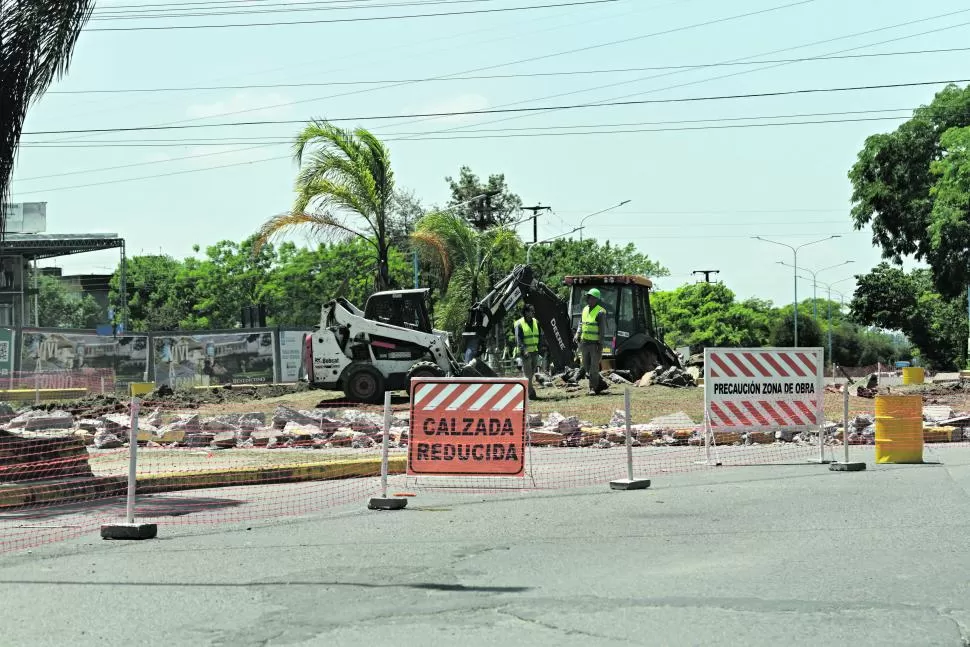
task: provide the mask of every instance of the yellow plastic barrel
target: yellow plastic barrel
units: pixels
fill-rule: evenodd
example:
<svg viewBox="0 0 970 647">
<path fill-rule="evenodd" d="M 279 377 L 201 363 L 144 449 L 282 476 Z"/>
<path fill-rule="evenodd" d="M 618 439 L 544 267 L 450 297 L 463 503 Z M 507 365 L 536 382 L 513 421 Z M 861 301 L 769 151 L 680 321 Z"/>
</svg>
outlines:
<svg viewBox="0 0 970 647">
<path fill-rule="evenodd" d="M 877 395 L 875 399 L 875 450 L 877 463 L 923 463 L 923 444 L 922 397 L 918 395 L 913 396 L 901 395 Z"/>
<path fill-rule="evenodd" d="M 925 377 L 924 367 L 904 367 L 902 370 L 902 380 L 904 385 L 913 384 L 923 384 Z"/>
</svg>

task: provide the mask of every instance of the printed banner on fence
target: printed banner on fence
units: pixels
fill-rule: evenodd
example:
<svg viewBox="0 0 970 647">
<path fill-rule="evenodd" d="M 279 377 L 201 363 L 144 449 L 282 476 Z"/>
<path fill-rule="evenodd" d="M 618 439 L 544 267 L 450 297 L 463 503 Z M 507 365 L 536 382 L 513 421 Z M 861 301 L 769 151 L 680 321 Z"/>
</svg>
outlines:
<svg viewBox="0 0 970 647">
<path fill-rule="evenodd" d="M 823 405 L 824 393 L 823 348 L 709 348 L 705 350 L 704 373 L 705 399 L 705 415 L 713 430 L 743 431 L 764 429 L 815 430 L 824 422 Z"/>
<path fill-rule="evenodd" d="M 0 328 L 0 377 L 8 377 L 12 376 L 14 368 L 13 355 L 15 331 L 8 328 Z"/>
<path fill-rule="evenodd" d="M 148 359 L 148 337 L 135 335 L 101 336 L 91 333 L 65 333 L 46 330 L 24 329 L 20 370 L 24 372 L 52 372 L 65 371 L 81 373 L 88 369 L 112 369 L 116 378 L 119 382 L 144 381 Z"/>
<path fill-rule="evenodd" d="M 300 378 L 303 366 L 303 347 L 304 337 L 309 332 L 284 330 L 279 332 L 280 360 L 280 381 L 284 383 L 298 382 Z"/>
<path fill-rule="evenodd" d="M 422 378 L 414 380 L 412 390 L 407 474 L 413 476 L 524 476 L 527 380 L 514 378 Z"/>
<path fill-rule="evenodd" d="M 225 384 L 262 384 L 271 383 L 275 380 L 274 341 L 272 332 L 240 332 L 242 333 L 165 336 L 153 336 L 155 359 L 155 380 L 157 384 L 165 384 L 174 389 Z"/>
</svg>

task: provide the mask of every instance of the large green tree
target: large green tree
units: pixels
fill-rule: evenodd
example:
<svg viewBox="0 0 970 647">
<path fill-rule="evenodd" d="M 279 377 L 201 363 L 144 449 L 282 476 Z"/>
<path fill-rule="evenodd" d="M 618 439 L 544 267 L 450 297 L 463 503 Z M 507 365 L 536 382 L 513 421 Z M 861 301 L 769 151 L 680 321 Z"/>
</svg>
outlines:
<svg viewBox="0 0 970 647">
<path fill-rule="evenodd" d="M 653 278 L 668 276 L 670 271 L 661 264 L 642 253 L 632 243 L 625 245 L 615 245 L 609 242 L 601 243 L 595 239 L 587 238 L 582 241 L 570 238 L 555 240 L 549 243 L 533 247 L 531 251 L 531 264 L 534 268 L 538 277 L 564 299 L 568 298 L 569 288 L 563 284 L 563 279 L 570 275 L 622 274 L 638 275 Z M 525 262 L 524 254 L 517 262 Z"/>
<path fill-rule="evenodd" d="M 963 292 L 970 281 L 970 267 L 967 250 L 970 242 L 970 182 L 967 178 L 967 128 L 970 124 L 970 89 L 950 85 L 936 94 L 932 102 L 915 110 L 912 118 L 890 133 L 877 134 L 868 138 L 849 174 L 852 185 L 852 215 L 856 228 L 872 225 L 873 243 L 881 249 L 884 257 L 899 263 L 908 256 L 929 263 L 936 288 L 945 296 L 954 296 Z"/>
<path fill-rule="evenodd" d="M 161 255 L 132 256 L 126 260 L 126 289 L 128 300 L 129 329 L 134 331 L 163 330 L 178 330 L 191 314 L 195 298 L 183 279 L 184 263 L 169 256 Z M 120 271 L 116 270 L 110 280 L 110 302 L 115 305 L 115 323 L 121 323 L 121 309 Z"/>
<path fill-rule="evenodd" d="M 342 239 L 359 238 L 373 247 L 376 259 L 375 283 L 377 291 L 391 287 L 388 259 L 391 242 L 391 217 L 394 192 L 394 179 L 388 150 L 381 141 L 366 129 L 345 130 L 323 120 L 316 120 L 307 125 L 298 136 L 294 145 L 295 158 L 302 165 L 296 183 L 297 197 L 291 210 L 270 219 L 260 229 L 254 249 L 256 251 L 274 236 L 296 228 L 307 228 L 320 235 Z"/>
<path fill-rule="evenodd" d="M 675 346 L 690 345 L 692 353 L 701 352 L 705 347 L 730 346 L 762 346 L 768 342 L 772 326 L 776 318 L 770 303 L 754 299 L 740 303 L 736 301 L 734 293 L 722 284 L 699 283 L 685 285 L 673 290 L 655 293 L 651 299 L 657 325 L 664 330 L 666 343 Z"/>
<path fill-rule="evenodd" d="M 54 277 L 41 275 L 38 279 L 38 319 L 40 327 L 87 329 L 95 328 L 99 323 L 103 323 L 100 307 L 90 295 L 81 295 L 68 290 L 61 281 Z"/>
<path fill-rule="evenodd" d="M 517 218 L 522 206 L 522 200 L 518 195 L 511 192 L 507 186 L 504 174 L 491 174 L 484 183 L 468 166 L 461 166 L 458 178 L 446 177 L 452 196 L 447 206 L 461 205 L 453 210 L 479 230 L 483 230 L 500 225 L 509 224 Z M 485 197 L 470 204 L 463 204 L 483 194 Z"/>
<path fill-rule="evenodd" d="M 0 236 L 5 229 L 7 200 L 14 163 L 28 107 L 39 99 L 55 78 L 66 73 L 78 37 L 94 6 L 93 0 L 1 0 L 0 5 Z"/>
<path fill-rule="evenodd" d="M 281 244 L 272 268 L 265 277 L 261 291 L 262 300 L 267 306 L 268 324 L 273 325 L 296 325 L 309 326 L 319 323 L 321 304 L 340 295 L 361 308 L 373 291 L 372 273 L 361 269 L 371 267 L 374 263 L 373 248 L 364 241 L 358 239 L 338 243 L 322 244 L 314 248 L 302 248 L 290 243 Z M 406 283 L 410 274 L 410 264 L 401 250 L 392 247 L 389 251 L 388 263 L 391 282 L 395 284 Z"/>
<path fill-rule="evenodd" d="M 240 243 L 226 240 L 208 247 L 204 259 L 186 258 L 180 277 L 180 284 L 194 296 L 190 313 L 182 322 L 182 326 L 188 328 L 234 328 L 241 324 L 242 308 L 262 303 L 266 277 L 276 259 L 272 245 L 258 245 L 254 236 Z"/>
<path fill-rule="evenodd" d="M 794 347 L 794 313 L 790 311 L 777 319 L 774 323 L 771 331 L 770 342 L 772 346 L 781 347 Z M 797 324 L 798 334 L 798 346 L 803 347 L 818 347 L 824 345 L 821 327 L 810 317 L 799 316 Z"/>
<path fill-rule="evenodd" d="M 947 299 L 934 289 L 931 270 L 917 269 L 907 272 L 883 262 L 866 275 L 858 277 L 856 291 L 850 307 L 852 315 L 859 323 L 902 332 L 919 351 L 920 355 L 931 365 L 938 368 L 954 368 L 965 359 L 965 347 L 967 324 L 966 300 Z"/>
</svg>

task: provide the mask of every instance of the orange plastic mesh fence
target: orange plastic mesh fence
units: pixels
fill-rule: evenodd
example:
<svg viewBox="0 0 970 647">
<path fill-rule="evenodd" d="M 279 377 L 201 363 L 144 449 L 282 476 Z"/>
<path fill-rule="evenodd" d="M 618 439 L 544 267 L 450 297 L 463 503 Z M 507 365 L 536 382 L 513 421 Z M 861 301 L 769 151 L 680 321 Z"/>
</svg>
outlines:
<svg viewBox="0 0 970 647">
<path fill-rule="evenodd" d="M 303 515 L 345 503 L 362 502 L 379 492 L 383 407 L 327 399 L 300 411 L 257 400 L 242 404 L 201 405 L 195 409 L 165 401 L 143 403 L 139 423 L 137 519 L 167 526 L 242 522 L 261 518 Z M 58 410 L 55 405 L 0 410 L 0 553 L 95 532 L 102 523 L 124 519 L 130 421 L 128 403 L 96 398 Z M 593 398 L 547 397 L 531 403 L 524 477 L 407 477 L 404 472 L 408 448 L 409 403 L 405 396 L 394 399 L 389 448 L 390 493 L 441 489 L 476 492 L 521 491 L 597 485 L 628 476 L 623 397 L 621 392 Z M 664 473 L 709 469 L 715 463 L 734 465 L 801 462 L 818 456 L 818 434 L 790 434 L 772 431 L 715 434 L 709 451 L 703 442 L 703 399 L 698 390 L 649 387 L 633 398 L 632 417 L 634 477 L 657 479 Z M 943 448 L 968 441 L 961 414 L 970 410 L 967 394 L 959 387 L 924 395 L 921 421 L 909 422 L 928 446 Z M 876 444 L 875 399 L 851 395 L 849 441 L 854 444 Z M 835 457 L 841 442 L 842 393 L 825 393 L 827 457 Z M 895 433 L 908 433 L 904 425 Z"/>
</svg>

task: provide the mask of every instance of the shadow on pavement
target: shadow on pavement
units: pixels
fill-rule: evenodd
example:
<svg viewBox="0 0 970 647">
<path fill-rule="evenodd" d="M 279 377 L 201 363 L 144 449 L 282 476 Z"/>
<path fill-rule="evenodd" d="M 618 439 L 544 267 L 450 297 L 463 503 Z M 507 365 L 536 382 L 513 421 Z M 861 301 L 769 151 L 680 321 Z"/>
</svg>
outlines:
<svg viewBox="0 0 970 647">
<path fill-rule="evenodd" d="M 178 517 L 198 512 L 238 507 L 247 501 L 221 498 L 144 496 L 138 498 L 136 510 L 138 518 Z M 12 521 L 35 521 L 53 519 L 66 515 L 99 513 L 123 515 L 125 508 L 125 497 L 113 497 L 94 501 L 84 501 L 50 507 L 29 508 L 0 514 L 0 523 Z"/>
</svg>

